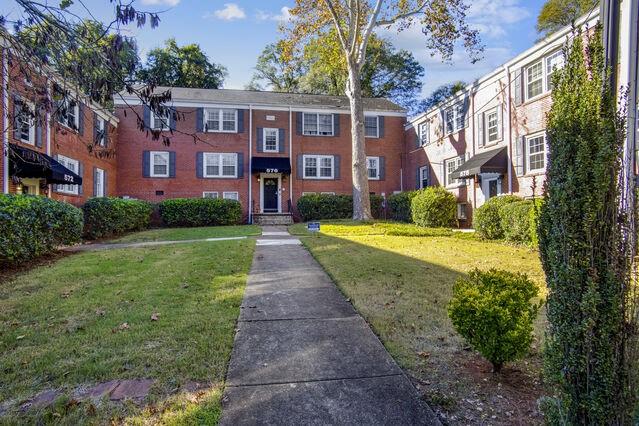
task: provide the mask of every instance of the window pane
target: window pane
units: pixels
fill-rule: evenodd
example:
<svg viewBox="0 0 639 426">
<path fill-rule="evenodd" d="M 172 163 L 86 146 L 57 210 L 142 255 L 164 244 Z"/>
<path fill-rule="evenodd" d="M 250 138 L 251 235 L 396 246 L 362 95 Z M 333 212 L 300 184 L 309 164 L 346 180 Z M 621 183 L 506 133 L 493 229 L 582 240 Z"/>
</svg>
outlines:
<svg viewBox="0 0 639 426">
<path fill-rule="evenodd" d="M 207 117 L 206 130 L 213 131 L 219 131 L 220 129 L 219 114 L 219 110 L 207 110 Z"/>
<path fill-rule="evenodd" d="M 222 154 L 222 176 L 235 176 L 236 160 L 236 156 L 233 154 Z"/>
<path fill-rule="evenodd" d="M 316 135 L 317 133 L 317 120 L 318 118 L 316 114 L 305 114 L 307 113 L 303 114 L 304 126 L 304 134 L 312 135 Z"/>
<path fill-rule="evenodd" d="M 540 61 L 526 69 L 527 75 L 527 97 L 531 98 L 541 94 L 543 91 L 543 71 L 542 62 Z"/>
<path fill-rule="evenodd" d="M 320 114 L 318 115 L 319 125 L 319 134 L 322 135 L 332 135 L 333 126 L 333 116 L 330 114 Z"/>
<path fill-rule="evenodd" d="M 452 133 L 454 129 L 454 115 L 453 110 L 452 108 L 445 111 L 445 121 L 446 133 Z"/>
<path fill-rule="evenodd" d="M 368 158 L 367 160 L 368 176 L 369 178 L 374 179 L 378 178 L 378 159 L 376 158 Z"/>
<path fill-rule="evenodd" d="M 428 124 L 426 123 L 422 123 L 419 127 L 419 135 L 422 146 L 428 143 Z"/>
<path fill-rule="evenodd" d="M 544 168 L 545 164 L 545 139 L 542 135 L 534 138 L 529 139 L 529 158 L 528 160 L 529 170 L 540 170 Z"/>
<path fill-rule="evenodd" d="M 278 151 L 277 141 L 277 137 L 278 129 L 264 129 L 264 151 Z"/>
<path fill-rule="evenodd" d="M 547 90 L 551 90 L 551 79 L 552 75 L 555 70 L 563 68 L 564 64 L 564 58 L 562 50 L 554 53 L 550 56 L 546 58 L 546 70 L 547 86 Z"/>
<path fill-rule="evenodd" d="M 168 154 L 164 153 L 154 153 L 153 156 L 153 173 L 156 175 L 168 175 Z"/>
<path fill-rule="evenodd" d="M 366 116 L 365 119 L 365 136 L 370 137 L 377 137 L 378 135 L 378 131 L 377 126 L 378 122 L 377 117 L 373 116 Z"/>
<path fill-rule="evenodd" d="M 498 115 L 496 111 L 488 113 L 486 121 L 487 121 L 488 141 L 490 142 L 498 140 Z"/>
<path fill-rule="evenodd" d="M 304 161 L 305 165 L 304 164 L 305 170 L 305 176 L 312 177 L 317 177 L 317 159 L 314 157 L 305 157 Z"/>
<path fill-rule="evenodd" d="M 464 103 L 460 103 L 456 105 L 455 110 L 455 126 L 456 124 L 455 130 L 459 130 L 465 127 Z"/>
<path fill-rule="evenodd" d="M 331 177 L 332 175 L 332 158 L 330 157 L 322 157 L 320 161 L 320 177 Z"/>
<path fill-rule="evenodd" d="M 223 110 L 222 114 L 223 120 L 223 130 L 226 131 L 234 131 L 235 129 L 235 125 L 236 111 L 234 110 Z"/>
</svg>

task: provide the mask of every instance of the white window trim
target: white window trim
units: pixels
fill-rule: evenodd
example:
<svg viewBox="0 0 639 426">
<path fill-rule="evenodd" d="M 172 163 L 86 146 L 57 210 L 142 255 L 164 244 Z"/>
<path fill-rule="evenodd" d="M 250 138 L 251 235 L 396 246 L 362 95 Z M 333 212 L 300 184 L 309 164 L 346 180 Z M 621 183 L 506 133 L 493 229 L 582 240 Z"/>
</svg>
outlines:
<svg viewBox="0 0 639 426">
<path fill-rule="evenodd" d="M 235 200 L 239 202 L 239 192 L 235 191 L 224 191 L 222 195 L 223 195 L 222 199 L 230 199 Z M 230 194 L 233 194 L 232 197 L 229 197 Z"/>
<path fill-rule="evenodd" d="M 365 138 L 378 138 L 380 137 L 379 120 L 379 116 L 371 116 L 373 115 L 366 116 L 366 114 L 364 119 L 365 131 Z M 366 122 L 365 124 L 366 118 L 375 118 L 376 122 L 376 133 L 374 136 L 366 135 Z"/>
<path fill-rule="evenodd" d="M 449 162 L 453 161 L 458 162 L 461 158 L 462 162 L 456 167 L 458 168 L 462 165 L 465 160 L 465 155 L 460 155 L 444 160 L 444 174 L 445 186 L 450 189 L 465 186 L 464 179 L 457 179 L 457 182 L 451 183 L 448 178 L 449 173 L 448 172 L 448 166 Z"/>
<path fill-rule="evenodd" d="M 498 106 L 486 111 L 482 114 L 484 114 L 483 120 L 484 119 L 483 129 L 484 135 L 483 134 L 484 140 L 484 146 L 489 146 L 498 143 L 502 138 L 502 133 L 499 128 L 503 125 L 500 122 L 500 115 L 498 109 L 502 106 Z M 494 140 L 489 140 L 490 131 L 489 120 L 489 115 L 493 113 L 496 114 L 497 118 L 496 128 L 497 132 L 497 138 Z"/>
<path fill-rule="evenodd" d="M 70 130 L 75 131 L 79 131 L 79 122 L 80 118 L 79 115 L 80 113 L 79 102 L 74 100 L 70 100 L 66 98 L 62 100 L 65 106 L 65 111 L 69 112 L 68 111 L 68 104 L 72 101 L 75 103 L 74 108 L 74 122 L 73 124 L 75 128 L 70 127 L 68 124 L 68 113 L 64 115 L 64 120 L 62 123 L 59 119 L 59 113 L 58 116 L 58 124 L 63 126 Z"/>
<path fill-rule="evenodd" d="M 303 155 L 303 178 L 306 179 L 330 180 L 334 179 L 335 173 L 335 157 L 332 155 Z M 306 158 L 316 158 L 316 166 L 317 176 L 306 176 Z M 321 176 L 320 172 L 321 164 L 321 160 L 325 158 L 331 158 L 331 176 Z"/>
<path fill-rule="evenodd" d="M 150 162 L 149 160 L 150 165 L 149 176 L 152 177 L 161 177 L 165 178 L 170 176 L 170 153 L 167 151 L 151 151 L 150 154 Z M 154 169 L 154 165 L 155 155 L 160 155 L 165 156 L 167 161 L 166 166 L 166 174 L 156 174 Z"/>
<path fill-rule="evenodd" d="M 428 166 L 423 166 L 419 168 L 419 188 L 422 189 L 426 188 L 427 187 L 423 186 L 423 179 L 424 181 L 423 174 L 424 170 L 426 170 L 430 167 Z"/>
<path fill-rule="evenodd" d="M 106 196 L 105 189 L 104 180 L 105 182 L 105 172 L 104 170 L 100 168 L 96 168 L 96 175 L 100 175 L 100 181 L 99 179 L 100 184 L 96 192 L 95 197 L 104 197 Z M 95 180 L 95 175 L 94 178 Z"/>
<path fill-rule="evenodd" d="M 563 57 L 563 53 L 560 48 L 545 56 L 543 59 L 544 76 L 544 80 L 545 92 L 543 93 L 550 92 L 552 89 L 550 79 L 552 73 L 548 73 L 548 63 L 549 59 L 558 54 L 562 57 L 563 62 L 562 67 L 558 68 L 559 70 L 565 66 L 565 58 Z"/>
<path fill-rule="evenodd" d="M 379 180 L 380 178 L 380 157 L 372 156 L 368 156 L 366 157 L 367 167 L 367 174 L 368 180 Z M 374 177 L 370 177 L 368 165 L 368 163 L 370 159 L 375 159 L 377 167 L 376 168 L 376 176 Z"/>
<path fill-rule="evenodd" d="M 279 136 L 279 129 L 275 128 L 263 128 L 262 133 L 262 144 L 263 152 L 266 152 L 275 153 L 279 152 L 280 143 Z M 275 133 L 275 135 L 276 145 L 274 150 L 270 149 L 267 149 L 266 143 L 266 139 L 267 133 L 271 131 Z"/>
<path fill-rule="evenodd" d="M 59 184 L 57 186 L 57 192 L 73 195 L 79 195 L 79 185 Z M 75 159 L 59 154 L 56 160 L 61 163 L 63 166 L 68 168 L 69 163 L 74 163 L 75 165 L 74 173 L 79 174 L 79 161 Z"/>
<path fill-rule="evenodd" d="M 218 191 L 203 191 L 202 196 L 202 198 L 208 198 L 217 199 L 219 196 Z M 215 195 L 211 197 L 206 196 L 209 195 L 211 194 Z"/>
<path fill-rule="evenodd" d="M 27 106 L 32 116 L 28 117 L 29 126 L 28 137 L 28 141 L 20 137 L 20 142 L 31 145 L 35 145 L 35 116 L 35 104 L 31 102 L 24 100 L 20 99 L 20 103 Z"/>
<path fill-rule="evenodd" d="M 531 63 L 524 68 L 524 92 L 526 101 L 532 100 L 538 98 L 542 96 L 546 93 L 544 79 L 545 81 L 545 73 L 544 69 L 545 65 L 545 58 L 541 58 Z M 542 69 L 540 78 L 541 84 L 542 89 L 540 93 L 534 96 L 529 97 L 529 89 L 528 91 L 529 83 L 529 74 L 528 70 L 537 64 L 541 64 L 541 69 Z"/>
<path fill-rule="evenodd" d="M 202 168 L 203 166 L 202 176 L 206 178 L 221 178 L 232 179 L 238 177 L 238 159 L 236 153 L 218 153 L 204 152 L 203 155 Z M 218 156 L 219 174 L 215 175 L 209 174 L 207 172 L 207 157 Z M 234 171 L 233 175 L 223 175 L 223 158 L 226 156 L 233 156 Z"/>
<path fill-rule="evenodd" d="M 98 132 L 102 132 L 99 141 L 97 141 L 98 145 L 103 147 L 106 146 L 106 138 L 107 120 L 104 119 L 100 117 L 98 117 Z"/>
<path fill-rule="evenodd" d="M 317 193 L 315 192 L 302 192 L 302 196 L 310 195 L 314 195 Z"/>
<path fill-rule="evenodd" d="M 466 115 L 469 111 L 464 111 L 464 100 L 456 102 L 445 109 L 444 110 L 444 122 L 443 124 L 445 136 L 450 135 L 460 131 L 466 128 L 467 124 Z M 450 111 L 453 114 L 452 127 L 451 131 L 448 131 L 447 124 L 447 116 Z M 459 114 L 459 109 L 460 105 L 463 112 L 463 122 L 461 127 L 457 127 L 458 118 Z"/>
<path fill-rule="evenodd" d="M 155 114 L 155 112 L 151 111 L 150 120 L 150 125 L 151 129 L 155 130 L 166 131 L 170 130 L 171 110 L 167 110 L 167 115 L 164 120 L 160 117 Z M 161 127 L 156 124 L 156 121 L 159 121 L 162 125 Z"/>
<path fill-rule="evenodd" d="M 302 133 L 304 136 L 325 137 L 329 137 L 334 136 L 335 132 L 334 119 L 333 114 L 329 113 L 315 112 L 302 112 Z M 327 115 L 331 116 L 331 133 L 327 135 L 323 135 L 319 134 L 319 115 Z M 306 115 L 315 115 L 317 119 L 317 134 L 306 133 Z"/>
<path fill-rule="evenodd" d="M 546 169 L 547 163 L 547 145 L 546 136 L 545 132 L 540 132 L 535 134 L 527 135 L 524 140 L 525 146 L 525 159 L 526 175 L 530 175 L 544 173 Z M 530 140 L 535 139 L 540 137 L 544 138 L 543 139 L 543 144 L 544 148 L 543 152 L 544 158 L 544 165 L 542 168 L 532 169 L 530 167 Z"/>
<path fill-rule="evenodd" d="M 322 195 L 335 195 L 335 192 L 329 191 L 325 191 L 327 192 L 321 192 Z"/>
<path fill-rule="evenodd" d="M 204 108 L 203 121 L 204 119 L 203 127 L 206 133 L 238 133 L 238 110 L 230 108 Z M 223 130 L 223 115 L 224 111 L 234 111 L 234 128 L 230 130 Z M 208 115 L 209 111 L 217 111 L 219 120 L 219 129 L 212 129 L 208 128 Z"/>
</svg>

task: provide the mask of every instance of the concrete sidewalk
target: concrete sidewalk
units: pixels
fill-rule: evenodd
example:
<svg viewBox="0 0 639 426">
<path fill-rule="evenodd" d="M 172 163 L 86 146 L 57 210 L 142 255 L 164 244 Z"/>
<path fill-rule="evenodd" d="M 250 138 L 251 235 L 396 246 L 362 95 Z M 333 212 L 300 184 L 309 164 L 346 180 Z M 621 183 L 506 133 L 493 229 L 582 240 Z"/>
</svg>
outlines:
<svg viewBox="0 0 639 426">
<path fill-rule="evenodd" d="M 415 389 L 365 322 L 344 298 L 324 271 L 297 239 L 281 234 L 282 229 L 263 228 L 263 236 L 258 240 L 241 310 L 223 398 L 222 425 L 364 424 L 368 425 L 393 424 L 440 424 L 435 415 L 420 399 Z"/>
</svg>

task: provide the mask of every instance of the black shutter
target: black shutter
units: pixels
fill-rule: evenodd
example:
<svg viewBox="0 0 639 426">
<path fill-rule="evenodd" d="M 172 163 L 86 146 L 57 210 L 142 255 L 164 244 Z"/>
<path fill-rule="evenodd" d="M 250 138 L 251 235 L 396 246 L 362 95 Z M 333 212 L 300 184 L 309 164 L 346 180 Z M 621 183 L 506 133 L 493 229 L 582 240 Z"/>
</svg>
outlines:
<svg viewBox="0 0 639 426">
<path fill-rule="evenodd" d="M 296 134 L 298 135 L 302 135 L 303 133 L 303 113 L 301 112 L 296 112 Z"/>
<path fill-rule="evenodd" d="M 109 138 L 110 124 L 109 120 L 105 120 L 104 131 L 104 147 L 107 147 L 109 143 Z M 105 193 L 106 195 L 106 190 Z"/>
<path fill-rule="evenodd" d="M 197 108 L 196 111 L 196 132 L 200 132 L 200 133 L 204 131 L 204 109 L 202 108 Z"/>
<path fill-rule="evenodd" d="M 95 198 L 98 194 L 97 193 L 97 168 L 95 165 L 93 168 L 93 195 Z"/>
<path fill-rule="evenodd" d="M 304 166 L 303 161 L 303 154 L 299 154 L 297 155 L 296 168 L 296 174 L 298 179 L 303 179 L 303 170 Z"/>
<path fill-rule="evenodd" d="M 85 107 L 83 103 L 79 102 L 78 103 L 78 131 L 80 135 L 84 135 L 84 111 Z"/>
<path fill-rule="evenodd" d="M 238 178 L 243 178 L 244 176 L 244 155 L 242 152 L 238 152 L 237 155 L 237 174 Z M 220 166 L 221 168 L 221 163 Z"/>
<path fill-rule="evenodd" d="M 238 121 L 237 125 L 238 133 L 243 133 L 244 131 L 244 111 L 246 111 L 242 109 L 238 109 L 237 112 Z M 220 120 L 222 120 L 222 117 L 220 117 Z M 221 123 L 220 126 L 222 125 Z"/>
<path fill-rule="evenodd" d="M 169 177 L 173 179 L 176 175 L 176 155 L 175 151 L 170 151 L 169 154 Z"/>
<path fill-rule="evenodd" d="M 176 108 L 172 107 L 170 108 L 169 109 L 169 126 L 170 130 L 174 131 L 176 128 L 177 112 Z"/>
<path fill-rule="evenodd" d="M 257 129 L 257 142 L 256 146 L 257 148 L 257 152 L 259 153 L 263 152 L 264 143 L 263 142 L 263 128 L 259 127 Z"/>
<path fill-rule="evenodd" d="M 97 114 L 94 111 L 93 116 L 93 142 L 94 144 L 98 144 L 99 139 L 99 121 L 98 123 L 99 118 Z"/>
<path fill-rule="evenodd" d="M 285 129 L 279 129 L 278 131 L 279 151 L 280 153 L 284 153 L 286 144 Z"/>
<path fill-rule="evenodd" d="M 333 114 L 334 132 L 334 134 L 332 134 L 336 137 L 340 136 L 340 114 Z M 318 125 L 319 127 L 319 123 L 318 121 Z"/>
<path fill-rule="evenodd" d="M 203 169 L 203 152 L 197 152 L 196 155 L 196 177 L 199 178 L 203 178 L 204 174 Z"/>
<path fill-rule="evenodd" d="M 380 156 L 379 159 L 379 165 L 378 163 L 379 169 L 379 180 L 385 180 L 385 158 L 384 156 Z"/>
<path fill-rule="evenodd" d="M 339 155 L 334 155 L 334 179 L 339 180 L 341 177 L 340 162 L 341 164 L 341 156 Z"/>
<path fill-rule="evenodd" d="M 36 107 L 35 112 L 34 122 L 35 130 L 35 146 L 41 148 L 43 145 L 43 121 L 47 121 Z"/>
<path fill-rule="evenodd" d="M 20 133 L 19 118 L 21 110 L 21 101 L 19 96 L 15 95 L 13 98 L 13 117 L 14 137 L 16 140 L 20 140 Z"/>
<path fill-rule="evenodd" d="M 84 183 L 84 166 L 82 162 L 78 161 L 78 174 L 82 179 Z M 83 194 L 83 186 L 85 185 L 78 185 L 78 194 L 81 195 Z"/>
<path fill-rule="evenodd" d="M 143 116 L 144 124 L 145 128 L 150 129 L 151 127 L 151 111 L 149 106 L 145 105 L 144 104 L 143 111 Z"/>
<path fill-rule="evenodd" d="M 379 138 L 384 138 L 385 134 L 385 129 L 384 116 L 379 116 L 378 118 L 378 122 L 379 130 L 378 128 Z"/>
<path fill-rule="evenodd" d="M 421 174 L 420 167 L 417 167 L 416 174 L 416 181 L 415 188 L 416 190 L 420 189 L 421 183 Z"/>
<path fill-rule="evenodd" d="M 150 151 L 143 151 L 143 177 L 150 177 Z"/>
</svg>

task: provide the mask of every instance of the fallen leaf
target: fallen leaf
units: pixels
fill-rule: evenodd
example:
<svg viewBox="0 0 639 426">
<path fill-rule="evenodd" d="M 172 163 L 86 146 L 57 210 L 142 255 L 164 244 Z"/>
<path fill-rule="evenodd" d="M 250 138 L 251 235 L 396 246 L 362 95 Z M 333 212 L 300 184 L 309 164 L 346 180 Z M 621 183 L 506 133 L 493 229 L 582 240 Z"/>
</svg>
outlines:
<svg viewBox="0 0 639 426">
<path fill-rule="evenodd" d="M 104 316 L 106 312 L 106 311 L 102 309 L 98 309 L 95 311 L 96 315 L 100 316 Z"/>
<path fill-rule="evenodd" d="M 20 335 L 16 337 L 16 340 L 21 340 L 26 336 L 24 335 Z"/>
<path fill-rule="evenodd" d="M 152 321 L 158 321 L 159 319 L 159 313 L 153 313 L 150 318 L 151 318 Z"/>
<path fill-rule="evenodd" d="M 115 332 L 126 330 L 130 328 L 127 322 L 124 323 L 120 324 L 120 325 L 112 330 L 113 333 L 117 333 Z"/>
<path fill-rule="evenodd" d="M 429 356 L 432 355 L 428 352 L 423 351 L 419 352 L 418 351 L 418 356 L 425 358 L 431 357 Z"/>
</svg>

